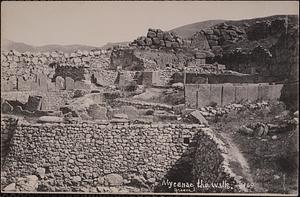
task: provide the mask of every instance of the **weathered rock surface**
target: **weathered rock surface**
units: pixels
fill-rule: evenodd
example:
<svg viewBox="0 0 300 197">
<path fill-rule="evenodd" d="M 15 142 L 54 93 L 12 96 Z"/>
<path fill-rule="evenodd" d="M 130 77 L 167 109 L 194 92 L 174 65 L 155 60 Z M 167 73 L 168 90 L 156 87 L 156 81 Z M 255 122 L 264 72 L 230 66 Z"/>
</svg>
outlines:
<svg viewBox="0 0 300 197">
<path fill-rule="evenodd" d="M 33 192 L 37 190 L 38 186 L 38 177 L 34 175 L 28 175 L 28 176 L 20 178 L 17 179 L 16 186 L 16 190 L 18 191 L 22 191 Z"/>
<path fill-rule="evenodd" d="M 104 181 L 103 179 L 103 184 L 106 186 L 121 186 L 123 183 L 123 177 L 121 175 L 117 174 L 109 174 L 103 177 Z"/>
</svg>

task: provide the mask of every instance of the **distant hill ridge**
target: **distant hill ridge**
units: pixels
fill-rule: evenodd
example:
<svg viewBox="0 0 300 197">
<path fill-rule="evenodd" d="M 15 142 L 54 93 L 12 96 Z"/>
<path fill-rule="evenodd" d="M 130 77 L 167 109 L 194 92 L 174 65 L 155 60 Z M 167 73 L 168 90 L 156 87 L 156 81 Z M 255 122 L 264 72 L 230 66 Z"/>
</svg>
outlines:
<svg viewBox="0 0 300 197">
<path fill-rule="evenodd" d="M 100 47 L 84 45 L 75 44 L 73 45 L 57 45 L 57 44 L 38 46 L 34 46 L 20 42 L 16 42 L 9 40 L 5 40 L 5 39 L 1 41 L 1 50 L 5 51 L 14 50 L 15 50 L 22 53 L 27 51 L 32 52 L 44 52 L 61 51 L 65 53 L 70 53 L 75 51 L 78 50 L 84 51 L 85 50 L 89 51 L 93 49 L 103 49 L 112 48 L 113 46 L 120 45 L 125 45 L 129 43 L 129 42 L 108 43 Z"/>
<path fill-rule="evenodd" d="M 178 27 L 174 29 L 170 30 L 170 32 L 174 32 L 176 33 L 183 38 L 190 38 L 197 32 L 203 29 L 206 29 L 220 24 L 225 22 L 226 24 L 230 25 L 241 26 L 245 24 L 246 23 L 250 25 L 257 22 L 257 21 L 272 20 L 279 18 L 283 18 L 287 16 L 289 16 L 289 20 L 290 19 L 294 20 L 291 22 L 295 23 L 299 16 L 295 15 L 271 15 L 273 16 L 262 17 L 249 19 L 233 20 L 211 20 L 194 23 Z"/>
<path fill-rule="evenodd" d="M 226 21 L 227 20 L 210 20 L 206 21 L 198 22 L 186 25 L 179 27 L 176 28 L 169 31 L 170 32 L 174 32 L 176 33 L 183 38 L 189 38 L 198 31 L 202 29 L 205 29 L 214 26 L 214 25 L 222 23 Z"/>
<path fill-rule="evenodd" d="M 27 51 L 32 52 L 44 52 L 61 51 L 67 53 L 73 52 L 79 49 L 80 50 L 89 50 L 87 51 L 94 49 L 101 49 L 101 47 L 97 47 L 84 45 L 57 45 L 57 44 L 38 46 L 34 46 L 20 42 L 16 42 L 9 40 L 2 40 L 1 43 L 1 50 L 13 50 L 11 49 L 17 50 L 17 51 L 22 53 Z"/>
</svg>

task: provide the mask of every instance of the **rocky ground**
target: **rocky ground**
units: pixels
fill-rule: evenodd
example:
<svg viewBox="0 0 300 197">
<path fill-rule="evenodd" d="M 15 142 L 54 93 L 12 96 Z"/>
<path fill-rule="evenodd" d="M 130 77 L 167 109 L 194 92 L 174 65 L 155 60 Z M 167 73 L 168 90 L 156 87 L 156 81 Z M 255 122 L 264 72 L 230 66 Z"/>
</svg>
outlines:
<svg viewBox="0 0 300 197">
<path fill-rule="evenodd" d="M 224 139 L 228 142 L 230 147 L 236 146 L 245 159 L 245 164 L 246 168 L 241 168 L 241 170 L 246 170 L 253 180 L 254 188 L 255 192 L 272 193 L 295 193 L 297 190 L 297 184 L 298 152 L 298 112 L 292 113 L 286 110 L 284 104 L 278 102 L 274 103 L 271 103 L 263 108 L 255 109 L 249 109 L 237 111 L 233 111 L 226 115 L 210 120 L 211 127 Z"/>
<path fill-rule="evenodd" d="M 116 88 L 109 89 L 110 95 L 104 95 L 106 103 L 99 104 L 98 100 L 103 98 L 99 92 L 89 93 L 80 91 L 75 93 L 72 99 L 68 103 L 69 112 L 60 111 L 60 117 L 51 116 L 43 117 L 26 117 L 27 122 L 64 122 L 70 113 L 76 112 L 79 117 L 86 117 L 90 120 L 103 120 L 112 122 L 117 121 L 134 123 L 138 120 L 143 123 L 147 122 L 188 123 L 198 123 L 209 125 L 223 141 L 227 144 L 230 158 L 230 165 L 238 175 L 242 176 L 246 187 L 251 188 L 253 192 L 272 193 L 295 193 L 297 190 L 297 170 L 298 166 L 297 159 L 299 151 L 298 146 L 298 112 L 294 112 L 288 111 L 283 103 L 278 101 L 268 102 L 264 101 L 252 103 L 246 102 L 231 104 L 224 106 L 218 106 L 212 103 L 210 106 L 203 107 L 197 110 L 186 108 L 184 104 L 184 96 L 182 84 L 178 83 L 172 87 L 160 89 L 161 88 L 150 88 L 114 95 L 113 92 L 117 92 Z M 113 174 L 106 177 L 101 177 L 103 184 L 99 185 L 76 188 L 74 191 L 83 192 L 119 193 L 138 192 L 150 192 L 154 189 L 148 187 L 148 183 L 140 177 L 128 177 L 124 179 Z M 57 188 L 49 188 L 49 182 L 55 182 L 54 178 L 50 176 L 45 176 L 45 168 L 33 175 L 20 178 L 15 182 L 2 189 L 6 191 L 57 191 Z"/>
</svg>

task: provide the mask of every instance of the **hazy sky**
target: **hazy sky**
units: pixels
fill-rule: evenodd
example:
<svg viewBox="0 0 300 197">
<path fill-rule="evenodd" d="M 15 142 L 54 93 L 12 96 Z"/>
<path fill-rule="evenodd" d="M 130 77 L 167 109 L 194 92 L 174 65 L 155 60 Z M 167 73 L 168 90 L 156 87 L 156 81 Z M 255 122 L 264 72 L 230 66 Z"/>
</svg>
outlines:
<svg viewBox="0 0 300 197">
<path fill-rule="evenodd" d="M 290 2 L 274 1 L 256 2 L 252 1 L 248 2 L 233 2 L 195 1 L 185 2 L 181 1 L 139 2 L 122 2 L 118 1 L 112 2 L 77 2 L 57 2 L 53 1 L 49 2 L 6 2 L 1 2 L 1 38 L 22 42 L 33 45 L 58 44 L 83 44 L 96 46 L 100 46 L 108 42 L 131 41 L 141 35 L 145 35 L 149 27 L 168 30 L 191 23 L 215 19 L 229 19 L 234 20 L 251 18 L 282 14 L 298 14 L 298 7 L 299 5 L 297 1 Z"/>
</svg>

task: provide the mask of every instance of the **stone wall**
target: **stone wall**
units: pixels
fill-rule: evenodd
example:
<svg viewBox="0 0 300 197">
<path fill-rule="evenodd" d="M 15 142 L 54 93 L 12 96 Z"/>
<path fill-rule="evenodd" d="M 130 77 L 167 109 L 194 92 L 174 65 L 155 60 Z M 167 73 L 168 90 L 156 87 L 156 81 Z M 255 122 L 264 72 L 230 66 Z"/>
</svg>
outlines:
<svg viewBox="0 0 300 197">
<path fill-rule="evenodd" d="M 109 69 L 110 65 L 110 51 L 101 50 L 83 51 L 77 51 L 73 53 L 54 52 L 36 53 L 24 52 L 26 53 L 20 53 L 17 51 L 11 50 L 13 51 L 1 51 L 1 89 L 10 90 L 15 90 L 17 87 L 17 82 L 19 78 L 23 78 L 24 81 L 31 81 L 36 82 L 37 75 L 43 75 L 50 80 L 51 80 L 57 76 L 70 77 L 74 80 L 80 80 L 84 79 L 84 74 L 89 73 L 93 71 L 99 71 L 105 69 Z"/>
<path fill-rule="evenodd" d="M 210 145 L 199 142 L 197 143 L 195 153 L 194 159 L 192 162 L 192 176 L 193 182 L 196 187 L 194 188 L 194 192 L 200 193 L 213 192 L 222 193 L 249 192 L 249 188 L 245 187 L 244 178 L 237 175 L 240 172 L 235 168 L 230 169 L 230 162 L 231 158 L 228 157 L 228 150 L 225 145 L 223 141 L 221 141 L 211 129 L 203 129 L 203 132 L 200 137 L 203 141 L 207 141 Z M 210 165 L 202 165 L 204 160 L 206 161 L 210 161 L 213 163 Z M 207 154 L 203 154 L 204 151 Z M 225 173 L 218 173 L 223 172 Z"/>
<path fill-rule="evenodd" d="M 125 176 L 127 174 L 134 173 L 158 180 L 164 177 L 166 174 L 183 155 L 194 142 L 195 136 L 199 134 L 203 135 L 203 125 L 173 125 L 169 124 L 159 125 L 104 125 L 83 122 L 76 124 L 37 124 L 33 125 L 22 123 L 18 125 L 14 132 L 15 133 L 11 143 L 12 147 L 6 159 L 6 163 L 2 170 L 2 175 L 13 181 L 17 177 L 36 173 L 37 168 L 47 168 L 48 173 L 52 173 L 56 180 L 55 186 L 60 185 L 69 187 L 97 183 L 97 178 L 106 174 L 115 173 Z M 78 176 L 82 178 L 74 185 L 74 179 Z M 197 142 L 201 144 L 202 138 L 199 138 Z M 205 144 L 210 140 L 206 139 Z M 206 165 L 205 161 L 202 165 Z"/>
<path fill-rule="evenodd" d="M 1 115 L 1 169 L 4 162 L 4 160 L 7 155 L 8 151 L 9 152 L 11 145 L 10 146 L 11 139 L 13 136 L 15 129 L 17 125 L 17 120 L 11 117 L 7 116 L 8 117 L 2 117 Z"/>
<path fill-rule="evenodd" d="M 284 84 L 271 85 L 265 84 L 207 84 L 189 84 L 185 86 L 185 99 L 186 105 L 193 108 L 197 108 L 206 106 L 215 103 L 219 105 L 226 105 L 232 103 L 237 103 L 249 100 L 250 102 L 266 100 L 279 100 L 281 95 L 281 91 Z"/>
<path fill-rule="evenodd" d="M 197 72 L 205 71 L 212 72 L 216 72 L 218 65 L 206 64 L 206 58 L 210 53 L 207 51 L 199 51 L 191 49 L 190 50 L 174 51 L 169 51 L 154 49 L 143 49 L 131 47 L 126 48 L 114 49 L 111 56 L 111 68 L 115 70 L 122 68 L 123 70 L 136 71 L 149 71 L 171 69 L 182 70 L 186 67 L 191 70 L 198 70 L 194 68 L 200 68 Z"/>
<path fill-rule="evenodd" d="M 169 32 L 165 31 L 165 32 L 159 29 L 150 29 L 152 28 L 148 29 L 147 36 L 142 36 L 138 38 L 131 43 L 131 45 L 137 46 L 142 48 L 146 47 L 153 48 L 162 48 L 175 49 L 180 48 L 187 47 L 191 46 L 191 40 L 183 39 L 180 36 L 173 32 Z"/>
</svg>

